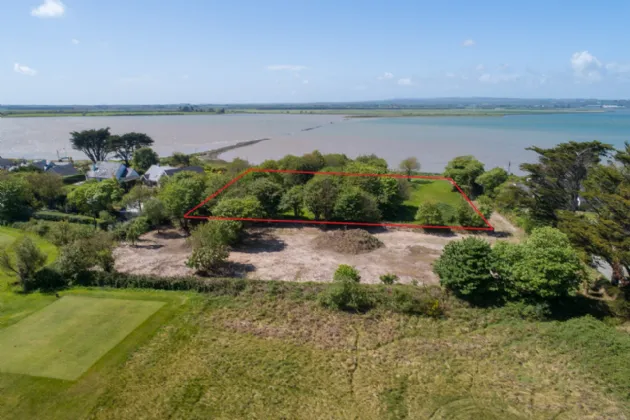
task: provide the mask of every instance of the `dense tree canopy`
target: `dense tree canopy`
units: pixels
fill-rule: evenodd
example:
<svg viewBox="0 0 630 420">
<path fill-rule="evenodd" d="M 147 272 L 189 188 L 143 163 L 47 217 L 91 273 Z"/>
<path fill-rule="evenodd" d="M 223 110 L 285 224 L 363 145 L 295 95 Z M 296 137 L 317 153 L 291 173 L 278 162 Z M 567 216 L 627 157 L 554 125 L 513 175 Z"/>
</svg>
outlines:
<svg viewBox="0 0 630 420">
<path fill-rule="evenodd" d="M 532 147 L 527 149 L 537 153 L 539 162 L 522 164 L 521 169 L 527 173 L 526 179 L 526 185 L 529 189 L 529 194 L 532 198 L 531 214 L 533 218 L 553 223 L 557 220 L 556 211 L 560 210 L 577 211 L 579 207 L 579 199 L 583 184 L 587 177 L 589 170 L 598 164 L 602 158 L 606 156 L 613 150 L 612 146 L 596 141 L 591 142 L 572 142 L 560 144 L 553 148 L 547 149 Z"/>
<path fill-rule="evenodd" d="M 139 147 L 133 154 L 133 166 L 136 171 L 140 173 L 144 173 L 153 165 L 159 164 L 159 158 L 158 154 L 149 147 Z"/>
<path fill-rule="evenodd" d="M 484 165 L 471 155 L 457 157 L 448 162 L 444 172 L 444 176 L 453 179 L 462 189 L 468 195 L 473 196 L 479 193 L 480 187 L 476 182 L 477 178 L 484 173 Z"/>
<path fill-rule="evenodd" d="M 167 213 L 171 219 L 177 222 L 187 230 L 188 224 L 187 219 L 184 219 L 184 214 L 198 204 L 205 198 L 204 193 L 206 186 L 202 175 L 195 174 L 188 172 L 180 172 L 171 177 L 160 189 L 158 196 L 163 203 Z"/>
<path fill-rule="evenodd" d="M 334 218 L 345 221 L 375 222 L 380 220 L 381 214 L 375 197 L 357 187 L 349 186 L 342 189 L 336 199 L 334 207 Z"/>
<path fill-rule="evenodd" d="M 478 184 L 483 187 L 483 193 L 490 197 L 495 197 L 497 187 L 507 181 L 508 177 L 508 173 L 502 168 L 498 167 L 490 170 L 478 176 L 475 181 Z"/>
<path fill-rule="evenodd" d="M 142 147 L 146 147 L 151 146 L 154 142 L 152 138 L 143 133 L 130 132 L 119 136 L 115 135 L 110 137 L 109 144 L 110 149 L 118 159 L 122 160 L 127 166 L 130 166 L 130 162 L 136 150 Z"/>
<path fill-rule="evenodd" d="M 26 219 L 29 217 L 31 210 L 30 206 L 33 196 L 31 191 L 27 182 L 22 179 L 15 177 L 8 177 L 4 178 L 0 178 L 0 223 Z"/>
<path fill-rule="evenodd" d="M 79 132 L 75 131 L 70 133 L 71 136 L 70 141 L 74 149 L 81 151 L 86 154 L 89 159 L 94 163 L 106 160 L 107 156 L 111 149 L 110 142 L 110 136 L 111 136 L 109 127 L 102 129 L 94 129 L 81 131 Z"/>
<path fill-rule="evenodd" d="M 283 192 L 283 187 L 267 177 L 259 178 L 250 183 L 247 187 L 248 192 L 255 197 L 256 197 L 264 209 L 267 216 L 272 217 L 276 215 L 282 198 Z"/>
<path fill-rule="evenodd" d="M 305 186 L 304 191 L 304 203 L 307 209 L 312 212 L 316 220 L 332 220 L 337 197 L 339 193 L 339 187 L 336 180 L 330 176 L 317 176 L 309 181 Z"/>
<path fill-rule="evenodd" d="M 75 207 L 80 212 L 95 218 L 98 216 L 99 212 L 112 209 L 113 204 L 121 200 L 124 191 L 114 179 L 98 182 L 94 181 L 84 183 L 73 190 L 68 196 L 67 200 L 70 205 Z"/>
</svg>

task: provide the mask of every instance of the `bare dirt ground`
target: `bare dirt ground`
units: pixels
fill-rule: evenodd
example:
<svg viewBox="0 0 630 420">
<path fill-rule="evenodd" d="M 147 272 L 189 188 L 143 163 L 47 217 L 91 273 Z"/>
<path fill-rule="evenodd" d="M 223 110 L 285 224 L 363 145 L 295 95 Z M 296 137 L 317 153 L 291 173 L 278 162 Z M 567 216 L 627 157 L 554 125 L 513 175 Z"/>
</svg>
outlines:
<svg viewBox="0 0 630 420">
<path fill-rule="evenodd" d="M 462 238 L 466 234 L 454 233 L 427 233 L 416 231 L 378 229 L 371 231 L 385 246 L 365 254 L 349 255 L 314 248 L 313 239 L 322 234 L 322 229 L 313 227 L 294 228 L 260 227 L 249 231 L 248 238 L 231 253 L 229 258 L 231 271 L 228 275 L 265 280 L 306 281 L 329 282 L 339 264 L 353 265 L 358 269 L 364 283 L 378 283 L 380 275 L 390 273 L 398 275 L 402 283 L 410 283 L 415 280 L 420 284 L 436 284 L 438 280 L 432 270 L 432 263 L 437 259 L 448 242 Z M 137 246 L 123 245 L 115 250 L 116 268 L 122 272 L 163 276 L 187 276 L 195 273 L 184 264 L 191 253 L 183 233 L 170 228 L 159 233 L 154 231 L 144 235 Z M 498 214 L 489 220 L 498 229 L 494 236 L 479 234 L 494 243 L 499 238 L 515 240 L 520 236 L 518 230 Z"/>
</svg>

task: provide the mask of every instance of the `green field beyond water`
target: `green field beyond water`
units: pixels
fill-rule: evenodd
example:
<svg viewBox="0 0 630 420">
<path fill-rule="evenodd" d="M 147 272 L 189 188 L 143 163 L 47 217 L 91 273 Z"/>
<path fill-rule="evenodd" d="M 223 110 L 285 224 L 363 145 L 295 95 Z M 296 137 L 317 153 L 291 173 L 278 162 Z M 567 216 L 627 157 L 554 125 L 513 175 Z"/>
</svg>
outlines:
<svg viewBox="0 0 630 420">
<path fill-rule="evenodd" d="M 73 296 L 66 296 L 41 310 L 6 328 L 0 336 L 0 372 L 23 374 L 69 380 L 76 380 L 98 360 L 151 315 L 164 305 L 164 302 L 114 299 L 101 299 Z"/>
</svg>

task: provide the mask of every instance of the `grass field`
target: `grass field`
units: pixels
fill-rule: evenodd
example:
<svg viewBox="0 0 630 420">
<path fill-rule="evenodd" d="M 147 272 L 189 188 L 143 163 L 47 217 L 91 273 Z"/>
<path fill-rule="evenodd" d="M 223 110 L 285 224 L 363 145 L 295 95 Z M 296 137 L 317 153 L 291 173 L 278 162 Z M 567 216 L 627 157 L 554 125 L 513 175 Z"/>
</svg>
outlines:
<svg viewBox="0 0 630 420">
<path fill-rule="evenodd" d="M 378 310 L 362 315 L 325 310 L 308 297 L 309 284 L 291 285 L 282 284 L 233 296 L 216 296 L 171 292 L 76 289 L 65 292 L 66 298 L 158 300 L 168 302 L 97 362 L 77 382 L 15 374 L 0 374 L 0 419 L 56 419 L 79 418 L 108 419 L 169 418 L 254 418 L 469 419 L 621 419 L 630 416 L 630 335 L 590 317 L 563 322 L 532 322 L 514 318 L 499 310 L 475 309 L 451 303 L 443 320 L 401 315 Z M 17 304 L 11 311 L 21 312 L 22 321 L 31 318 L 31 310 Z M 15 301 L 32 298 L 14 295 Z"/>
<path fill-rule="evenodd" d="M 28 234 L 20 230 L 7 227 L 0 226 L 0 248 L 7 247 L 11 256 L 11 247 L 15 241 L 25 235 L 28 235 L 40 249 L 43 252 L 47 255 L 47 264 L 51 263 L 58 257 L 58 249 L 52 244 L 33 234 Z M 8 290 L 10 283 L 16 280 L 14 273 L 6 273 L 0 269 L 0 292 Z"/>
<path fill-rule="evenodd" d="M 116 299 L 97 299 L 86 297 L 66 296 L 4 330 L 0 338 L 0 372 L 23 374 L 69 380 L 76 380 L 99 359 L 139 325 L 162 306 L 164 302 L 139 301 Z"/>
</svg>

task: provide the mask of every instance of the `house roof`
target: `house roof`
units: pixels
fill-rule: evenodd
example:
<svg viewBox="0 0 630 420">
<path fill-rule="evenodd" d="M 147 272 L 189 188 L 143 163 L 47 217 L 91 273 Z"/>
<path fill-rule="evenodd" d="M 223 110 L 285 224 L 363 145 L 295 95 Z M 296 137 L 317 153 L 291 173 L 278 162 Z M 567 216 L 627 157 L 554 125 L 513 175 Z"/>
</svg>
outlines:
<svg viewBox="0 0 630 420">
<path fill-rule="evenodd" d="M 157 165 L 152 165 L 147 171 L 144 175 L 144 178 L 149 181 L 156 182 L 160 180 L 162 176 L 171 176 L 177 173 L 187 171 L 198 173 L 204 173 L 204 169 L 198 166 L 180 167 L 163 166 Z"/>
<path fill-rule="evenodd" d="M 98 179 L 109 179 L 113 178 L 123 182 L 139 179 L 140 177 L 136 171 L 131 168 L 128 168 L 123 164 L 119 162 L 98 162 L 92 165 L 92 169 L 86 173 L 87 178 Z"/>
<path fill-rule="evenodd" d="M 13 162 L 8 159 L 2 158 L 0 156 L 0 167 L 10 167 L 15 165 Z"/>
<path fill-rule="evenodd" d="M 63 176 L 67 176 L 76 175 L 80 173 L 74 166 L 71 162 L 51 162 L 48 168 L 47 172 L 51 172 Z"/>
</svg>

